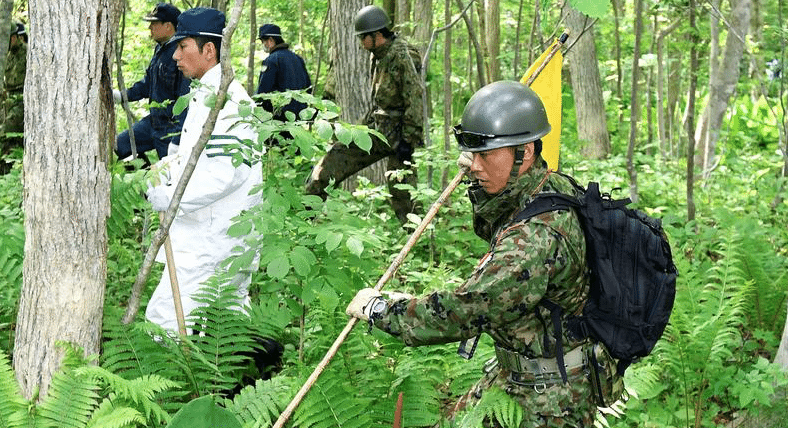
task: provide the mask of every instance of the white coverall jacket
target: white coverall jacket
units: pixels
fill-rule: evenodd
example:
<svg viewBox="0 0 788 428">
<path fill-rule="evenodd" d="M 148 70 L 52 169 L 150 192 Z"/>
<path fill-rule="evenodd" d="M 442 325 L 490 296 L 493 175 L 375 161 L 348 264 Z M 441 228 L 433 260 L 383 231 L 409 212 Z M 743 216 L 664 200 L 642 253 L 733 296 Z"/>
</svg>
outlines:
<svg viewBox="0 0 788 428">
<path fill-rule="evenodd" d="M 262 183 L 262 168 L 258 163 L 251 167 L 245 163 L 236 168 L 232 164 L 231 155 L 223 151 L 223 145 L 246 139 L 256 141 L 257 133 L 247 124 L 237 124 L 238 103 L 245 100 L 253 106 L 253 101 L 239 82 L 233 80 L 228 89 L 228 101 L 220 112 L 210 140 L 201 154 L 188 184 L 169 232 L 171 241 L 184 314 L 186 318 L 199 305 L 192 298 L 223 261 L 231 255 L 234 247 L 245 246 L 243 240 L 229 237 L 227 232 L 233 218 L 243 211 L 261 202 L 261 193 L 249 194 L 252 188 Z M 167 156 L 159 162 L 170 174 L 169 180 L 164 177 L 161 184 L 171 200 L 176 187 L 210 112 L 210 108 L 204 103 L 207 96 L 219 90 L 222 68 L 217 64 L 200 79 L 200 87 L 192 90 L 192 96 L 184 122 L 178 152 Z M 165 265 L 164 273 L 147 306 L 146 318 L 168 330 L 178 331 L 168 270 Z M 233 282 L 239 286 L 238 303 L 240 308 L 248 303 L 248 287 L 251 281 L 251 271 L 257 267 L 252 265 L 249 270 L 238 275 Z M 164 261 L 161 249 L 156 260 Z"/>
</svg>

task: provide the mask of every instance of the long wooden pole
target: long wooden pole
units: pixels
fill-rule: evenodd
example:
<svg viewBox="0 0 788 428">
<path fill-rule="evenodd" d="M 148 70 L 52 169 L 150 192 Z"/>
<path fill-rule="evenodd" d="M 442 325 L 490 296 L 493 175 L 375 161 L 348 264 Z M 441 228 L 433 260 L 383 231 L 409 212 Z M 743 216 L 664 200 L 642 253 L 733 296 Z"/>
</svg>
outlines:
<svg viewBox="0 0 788 428">
<path fill-rule="evenodd" d="M 461 169 L 433 204 L 407 242 L 386 271 L 377 282 L 374 289 L 380 291 L 386 282 L 388 282 L 400 266 L 406 256 L 432 220 L 440 208 L 459 184 L 466 173 L 466 169 Z M 324 357 L 274 424 L 272 428 L 281 428 L 288 419 L 334 356 L 352 329 L 358 321 L 356 317 L 351 317 L 345 327 L 329 349 Z"/>
<path fill-rule="evenodd" d="M 170 236 L 168 234 L 165 239 L 164 243 L 168 272 L 170 280 L 173 297 L 174 306 L 179 332 L 182 336 L 186 336 L 186 331 L 184 315 L 178 281 L 177 279 L 176 270 Z M 163 219 L 165 213 L 160 211 L 160 219 Z"/>
</svg>

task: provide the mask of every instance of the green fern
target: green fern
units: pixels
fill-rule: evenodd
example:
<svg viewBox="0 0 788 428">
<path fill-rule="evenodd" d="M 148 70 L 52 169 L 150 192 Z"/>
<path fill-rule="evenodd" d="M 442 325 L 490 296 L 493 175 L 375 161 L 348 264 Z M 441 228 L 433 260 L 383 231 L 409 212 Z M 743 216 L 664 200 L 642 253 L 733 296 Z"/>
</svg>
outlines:
<svg viewBox="0 0 788 428">
<path fill-rule="evenodd" d="M 332 370 L 326 370 L 321 376 L 320 381 L 314 385 L 294 413 L 292 422 L 294 426 L 316 428 L 333 428 L 337 427 L 350 428 L 365 428 L 370 427 L 371 423 L 368 412 L 371 401 L 362 390 L 351 388 L 339 372 Z"/>
<path fill-rule="evenodd" d="M 20 389 L 13 373 L 11 366 L 5 353 L 0 349 L 0 426 L 6 427 L 21 426 L 20 422 L 24 420 L 26 416 L 26 401 L 22 398 Z"/>
<path fill-rule="evenodd" d="M 259 428 L 271 426 L 278 418 L 289 402 L 290 397 L 294 396 L 301 384 L 297 384 L 296 379 L 284 376 L 278 376 L 269 380 L 258 380 L 254 386 L 248 386 L 244 388 L 231 400 L 225 400 L 224 406 L 236 415 L 246 428 Z"/>
<path fill-rule="evenodd" d="M 194 324 L 195 335 L 189 338 L 195 350 L 200 351 L 193 356 L 204 356 L 205 358 L 187 360 L 200 387 L 200 395 L 208 393 L 226 393 L 238 384 L 244 370 L 251 361 L 251 355 L 255 345 L 254 337 L 261 337 L 260 331 L 252 324 L 248 316 L 238 311 L 237 288 L 228 284 L 223 284 L 217 280 L 210 280 L 194 298 L 205 305 L 193 310 L 189 318 Z M 199 366 L 198 361 L 208 365 Z"/>
<path fill-rule="evenodd" d="M 494 421 L 503 428 L 517 428 L 523 420 L 523 410 L 521 405 L 511 398 L 508 394 L 496 387 L 485 391 L 478 404 L 466 412 L 457 417 L 456 428 L 475 428 L 483 426 L 483 421 Z"/>
</svg>

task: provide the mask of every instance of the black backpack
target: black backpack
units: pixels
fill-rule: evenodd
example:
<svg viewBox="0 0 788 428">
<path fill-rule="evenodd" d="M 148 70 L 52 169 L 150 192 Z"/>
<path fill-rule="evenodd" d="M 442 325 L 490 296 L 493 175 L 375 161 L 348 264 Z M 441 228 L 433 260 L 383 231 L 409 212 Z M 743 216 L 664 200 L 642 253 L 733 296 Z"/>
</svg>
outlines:
<svg viewBox="0 0 788 428">
<path fill-rule="evenodd" d="M 614 200 L 608 194 L 600 195 L 598 183 L 591 182 L 585 190 L 571 177 L 561 174 L 571 182 L 580 196 L 576 197 L 557 193 L 541 193 L 534 196 L 534 200 L 515 216 L 514 223 L 550 211 L 575 209 L 586 238 L 587 252 L 586 256 L 590 274 L 590 290 L 581 315 L 569 314 L 566 318 L 569 332 L 579 340 L 587 338 L 603 343 L 611 355 L 619 360 L 616 373 L 623 375 L 625 369 L 636 360 L 649 354 L 662 334 L 669 320 L 675 298 L 677 270 L 673 262 L 670 246 L 659 219 L 654 219 L 639 211 L 625 207 L 631 202 L 630 198 Z M 558 366 L 564 368 L 561 325 L 564 313 L 561 307 L 545 298 L 539 303 L 551 311 Z M 566 374 L 564 369 L 561 373 L 566 382 Z"/>
</svg>

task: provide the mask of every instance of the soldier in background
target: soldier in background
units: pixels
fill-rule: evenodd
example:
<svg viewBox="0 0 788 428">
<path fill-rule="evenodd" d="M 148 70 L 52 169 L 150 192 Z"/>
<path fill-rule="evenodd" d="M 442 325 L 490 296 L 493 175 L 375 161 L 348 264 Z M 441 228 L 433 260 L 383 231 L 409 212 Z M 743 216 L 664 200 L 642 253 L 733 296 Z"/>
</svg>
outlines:
<svg viewBox="0 0 788 428">
<path fill-rule="evenodd" d="M 12 165 L 4 160 L 13 148 L 23 146 L 23 136 L 9 134 L 20 134 L 24 132 L 24 112 L 23 91 L 26 72 L 27 36 L 24 25 L 20 23 L 15 23 L 11 25 L 8 50 L 4 77 L 5 81 L 5 90 L 2 95 L 3 121 L 0 133 L 0 174 L 7 173 Z"/>
<path fill-rule="evenodd" d="M 409 184 L 415 188 L 417 180 L 411 159 L 414 149 L 423 145 L 423 93 L 420 72 L 420 59 L 417 49 L 389 29 L 389 21 L 385 12 L 378 6 L 367 6 L 359 10 L 355 18 L 355 32 L 365 50 L 372 53 L 372 91 L 373 109 L 366 119 L 366 125 L 378 131 L 386 137 L 387 142 L 374 138 L 369 153 L 356 146 L 347 146 L 336 142 L 315 167 L 306 184 L 306 193 L 327 197 L 325 189 L 333 178 L 338 183 L 355 173 L 383 158 L 388 158 L 387 171 L 408 170 L 406 176 L 398 179 L 397 174 L 387 174 L 392 206 L 398 219 L 404 224 L 407 220 L 407 214 L 417 211 L 417 206 L 411 198 L 409 191 L 395 188 L 396 184 Z"/>
</svg>

